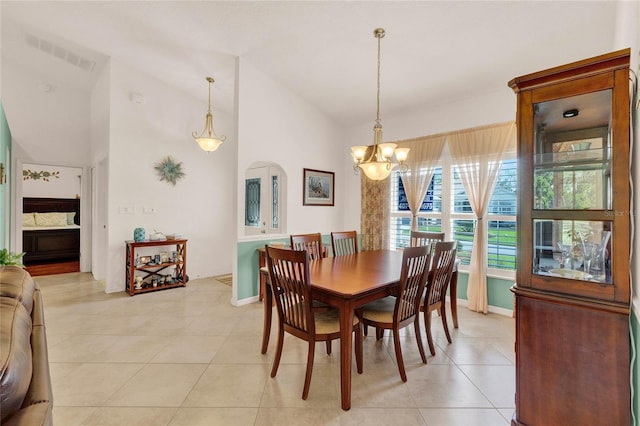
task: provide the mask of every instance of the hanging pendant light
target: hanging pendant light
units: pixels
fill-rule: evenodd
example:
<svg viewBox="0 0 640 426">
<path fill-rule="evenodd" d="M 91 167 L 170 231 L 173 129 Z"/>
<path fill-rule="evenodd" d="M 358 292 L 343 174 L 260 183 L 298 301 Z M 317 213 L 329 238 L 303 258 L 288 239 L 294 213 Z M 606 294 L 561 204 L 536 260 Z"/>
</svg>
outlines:
<svg viewBox="0 0 640 426">
<path fill-rule="evenodd" d="M 215 151 L 226 139 L 226 136 L 218 137 L 213 128 L 213 116 L 211 110 L 211 84 L 215 81 L 211 76 L 206 78 L 209 84 L 209 91 L 208 110 L 206 116 L 205 128 L 198 137 L 196 132 L 191 133 L 195 140 L 199 145 L 202 150 L 209 152 Z"/>
<path fill-rule="evenodd" d="M 400 167 L 400 172 L 406 172 L 408 168 L 404 163 L 408 156 L 409 148 L 397 148 L 397 144 L 393 143 L 382 143 L 382 127 L 380 117 L 380 39 L 385 36 L 385 30 L 381 28 L 376 28 L 373 34 L 377 38 L 378 42 L 377 95 L 377 107 L 376 118 L 374 128 L 374 141 L 372 146 L 355 146 L 351 147 L 351 154 L 354 161 L 354 171 L 358 174 L 361 170 L 370 180 L 383 180 L 387 178 L 395 167 Z M 397 162 L 392 161 L 394 155 Z"/>
</svg>

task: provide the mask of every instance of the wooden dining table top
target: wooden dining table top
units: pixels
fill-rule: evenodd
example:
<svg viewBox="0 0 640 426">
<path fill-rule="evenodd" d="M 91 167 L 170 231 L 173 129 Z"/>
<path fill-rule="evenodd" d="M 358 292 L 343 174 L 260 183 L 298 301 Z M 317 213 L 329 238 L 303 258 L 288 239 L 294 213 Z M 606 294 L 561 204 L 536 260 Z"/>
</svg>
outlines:
<svg viewBox="0 0 640 426">
<path fill-rule="evenodd" d="M 354 298 L 376 292 L 381 288 L 395 284 L 399 281 L 402 263 L 402 252 L 389 250 L 376 250 L 309 261 L 310 282 L 314 289 L 340 298 L 345 297 Z"/>
</svg>

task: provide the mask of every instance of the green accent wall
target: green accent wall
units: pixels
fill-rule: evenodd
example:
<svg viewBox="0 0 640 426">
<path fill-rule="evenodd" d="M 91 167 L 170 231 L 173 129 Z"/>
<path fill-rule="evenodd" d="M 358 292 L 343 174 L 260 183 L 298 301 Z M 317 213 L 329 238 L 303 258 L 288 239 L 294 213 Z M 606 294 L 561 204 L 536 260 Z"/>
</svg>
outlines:
<svg viewBox="0 0 640 426">
<path fill-rule="evenodd" d="M 638 351 L 640 347 L 640 334 L 639 336 L 640 324 L 639 319 L 632 308 L 630 322 L 631 331 L 632 359 L 630 369 L 631 373 L 632 409 L 632 420 L 635 420 L 633 424 L 640 424 L 640 369 L 638 357 Z"/>
<path fill-rule="evenodd" d="M 5 248 L 5 242 L 10 240 L 10 206 L 7 206 L 5 200 L 10 199 L 10 181 L 11 172 L 10 156 L 11 150 L 11 134 L 2 104 L 0 101 L 0 162 L 4 168 L 4 178 L 0 183 L 0 248 Z M 10 249 L 12 247 L 6 247 Z"/>
<path fill-rule="evenodd" d="M 489 277 L 487 279 L 487 289 L 488 305 L 510 310 L 514 310 L 514 296 L 510 289 L 513 285 L 515 281 L 490 277 Z M 467 300 L 468 274 L 460 272 L 458 279 L 457 298 Z"/>
</svg>

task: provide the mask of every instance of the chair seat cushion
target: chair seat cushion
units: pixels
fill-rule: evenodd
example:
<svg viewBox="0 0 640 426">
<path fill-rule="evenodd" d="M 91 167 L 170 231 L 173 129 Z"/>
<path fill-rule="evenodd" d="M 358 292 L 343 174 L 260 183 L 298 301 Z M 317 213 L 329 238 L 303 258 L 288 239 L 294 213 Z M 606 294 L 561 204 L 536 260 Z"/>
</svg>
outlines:
<svg viewBox="0 0 640 426">
<path fill-rule="evenodd" d="M 393 315 L 395 307 L 396 299 L 395 297 L 387 297 L 382 299 L 371 302 L 361 307 L 362 315 L 365 320 L 368 320 L 381 323 L 393 323 Z"/>
<path fill-rule="evenodd" d="M 331 310 L 326 312 L 317 312 L 314 314 L 315 320 L 316 334 L 331 334 L 340 332 L 340 325 L 339 310 Z M 354 326 L 358 324 L 359 320 L 356 316 L 354 316 L 353 323 Z"/>
</svg>

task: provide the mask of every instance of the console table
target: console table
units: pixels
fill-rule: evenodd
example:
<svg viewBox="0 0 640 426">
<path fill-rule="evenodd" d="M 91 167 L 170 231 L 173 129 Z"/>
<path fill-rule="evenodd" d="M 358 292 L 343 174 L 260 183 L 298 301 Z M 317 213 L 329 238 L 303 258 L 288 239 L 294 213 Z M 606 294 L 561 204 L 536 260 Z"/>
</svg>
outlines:
<svg viewBox="0 0 640 426">
<path fill-rule="evenodd" d="M 125 273 L 126 291 L 131 295 L 177 287 L 185 287 L 188 280 L 186 272 L 187 239 L 182 239 L 153 241 L 147 240 L 139 242 L 131 241 L 125 241 L 126 247 L 126 253 L 125 260 L 126 264 Z M 155 247 L 157 251 L 147 250 Z"/>
</svg>

